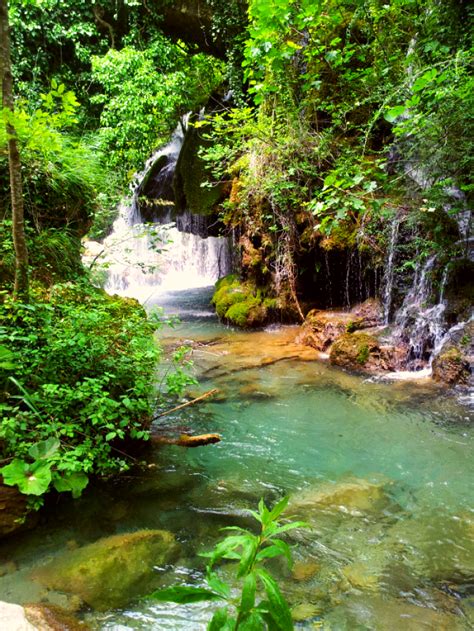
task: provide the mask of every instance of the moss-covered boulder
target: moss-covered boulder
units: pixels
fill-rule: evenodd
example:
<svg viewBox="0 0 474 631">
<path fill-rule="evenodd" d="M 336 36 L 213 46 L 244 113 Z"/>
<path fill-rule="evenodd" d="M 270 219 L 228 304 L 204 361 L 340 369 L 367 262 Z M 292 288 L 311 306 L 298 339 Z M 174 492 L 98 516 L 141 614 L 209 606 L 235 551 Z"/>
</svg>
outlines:
<svg viewBox="0 0 474 631">
<path fill-rule="evenodd" d="M 262 290 L 258 289 L 249 281 L 243 282 L 235 275 L 229 275 L 219 280 L 216 284 L 216 288 L 211 301 L 215 306 L 217 315 L 224 321 L 242 328 L 250 328 L 262 326 L 272 319 L 275 313 L 277 303 L 275 299 L 264 297 Z"/>
<path fill-rule="evenodd" d="M 135 597 L 147 592 L 153 588 L 154 566 L 167 564 L 177 557 L 179 547 L 172 533 L 161 530 L 145 530 L 137 532 L 115 535 L 66 553 L 34 572 L 33 578 L 47 588 L 76 595 L 88 605 L 97 610 L 105 610 L 122 606 Z"/>
<path fill-rule="evenodd" d="M 330 362 L 334 365 L 340 366 L 352 370 L 361 370 L 369 372 L 391 371 L 397 370 L 402 366 L 407 352 L 402 348 L 381 344 L 374 335 L 364 332 L 357 332 L 352 333 L 346 333 L 338 338 L 331 347 L 330 352 Z"/>
</svg>

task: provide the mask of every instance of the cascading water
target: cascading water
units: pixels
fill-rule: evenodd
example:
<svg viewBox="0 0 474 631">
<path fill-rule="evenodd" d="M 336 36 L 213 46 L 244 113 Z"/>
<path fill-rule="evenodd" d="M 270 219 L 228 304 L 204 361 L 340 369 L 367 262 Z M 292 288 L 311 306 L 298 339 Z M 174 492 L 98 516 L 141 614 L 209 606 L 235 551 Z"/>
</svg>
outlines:
<svg viewBox="0 0 474 631">
<path fill-rule="evenodd" d="M 395 218 L 391 227 L 391 234 L 387 262 L 385 270 L 384 283 L 383 302 L 384 324 L 388 324 L 389 323 L 392 301 L 395 261 L 396 246 L 398 237 L 400 223 L 398 218 Z"/>
<path fill-rule="evenodd" d="M 144 302 L 157 293 L 167 291 L 209 286 L 215 283 L 217 279 L 229 273 L 232 265 L 229 240 L 223 237 L 202 237 L 202 219 L 189 212 L 177 218 L 176 225 L 171 223 L 174 202 L 169 194 L 174 172 L 185 134 L 187 116 L 179 124 L 170 142 L 155 153 L 147 162 L 144 170 L 136 177 L 133 185 L 131 201 L 121 203 L 118 217 L 113 226 L 112 232 L 101 244 L 90 242 L 86 245 L 90 259 L 99 261 L 108 272 L 104 288 L 109 292 L 137 298 Z M 140 194 L 153 165 L 162 165 L 153 180 L 153 206 L 161 209 L 159 222 L 144 224 L 140 207 Z M 192 230 L 197 225 L 200 230 Z"/>
<path fill-rule="evenodd" d="M 425 362 L 431 362 L 435 352 L 447 330 L 444 318 L 444 314 L 446 307 L 444 300 L 444 291 L 447 280 L 447 270 L 444 271 L 439 292 L 439 299 L 437 304 L 429 304 L 433 294 L 432 274 L 436 260 L 436 255 L 432 255 L 417 271 L 412 288 L 406 296 L 402 306 L 396 317 L 397 336 L 408 345 L 408 367 L 416 370 L 423 366 Z"/>
</svg>

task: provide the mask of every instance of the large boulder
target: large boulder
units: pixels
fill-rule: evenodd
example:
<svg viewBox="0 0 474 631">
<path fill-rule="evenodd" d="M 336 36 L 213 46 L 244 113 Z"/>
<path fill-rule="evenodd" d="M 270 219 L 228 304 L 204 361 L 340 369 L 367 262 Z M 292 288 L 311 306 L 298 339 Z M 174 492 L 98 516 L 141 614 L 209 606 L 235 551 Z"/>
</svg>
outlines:
<svg viewBox="0 0 474 631">
<path fill-rule="evenodd" d="M 96 610 L 105 610 L 122 606 L 134 598 L 152 589 L 155 575 L 154 566 L 167 564 L 177 557 L 179 547 L 172 533 L 161 530 L 144 530 L 136 532 L 116 535 L 102 539 L 73 551 L 69 551 L 33 573 L 33 578 L 47 588 L 76 595 L 84 602 Z"/>
<path fill-rule="evenodd" d="M 401 366 L 406 355 L 405 350 L 389 345 L 382 345 L 375 336 L 365 332 L 356 332 L 352 333 L 346 333 L 338 338 L 331 347 L 330 352 L 330 363 L 352 370 L 362 370 L 370 372 L 390 371 L 397 370 Z"/>
</svg>

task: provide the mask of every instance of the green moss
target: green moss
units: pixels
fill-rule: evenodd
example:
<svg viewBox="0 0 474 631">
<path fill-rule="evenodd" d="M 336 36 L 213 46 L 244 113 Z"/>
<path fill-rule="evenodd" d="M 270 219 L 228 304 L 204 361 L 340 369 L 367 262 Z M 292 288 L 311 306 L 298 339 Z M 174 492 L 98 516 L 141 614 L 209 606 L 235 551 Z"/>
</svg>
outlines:
<svg viewBox="0 0 474 631">
<path fill-rule="evenodd" d="M 211 301 L 215 306 L 217 315 L 224 320 L 234 325 L 244 328 L 264 325 L 268 320 L 269 312 L 277 310 L 278 307 L 276 298 L 265 297 L 265 291 L 261 288 L 256 288 L 250 281 L 244 282 L 240 281 L 236 275 L 229 275 L 219 280 L 216 284 L 216 290 Z"/>
<path fill-rule="evenodd" d="M 369 349 L 368 345 L 363 345 L 360 349 L 356 359 L 358 363 L 362 365 L 366 363 L 369 357 Z"/>
<path fill-rule="evenodd" d="M 239 327 L 246 328 L 251 324 L 252 318 L 252 313 L 253 309 L 257 308 L 261 305 L 257 297 L 250 297 L 244 301 L 235 303 L 229 308 L 225 314 L 226 319 Z"/>
</svg>

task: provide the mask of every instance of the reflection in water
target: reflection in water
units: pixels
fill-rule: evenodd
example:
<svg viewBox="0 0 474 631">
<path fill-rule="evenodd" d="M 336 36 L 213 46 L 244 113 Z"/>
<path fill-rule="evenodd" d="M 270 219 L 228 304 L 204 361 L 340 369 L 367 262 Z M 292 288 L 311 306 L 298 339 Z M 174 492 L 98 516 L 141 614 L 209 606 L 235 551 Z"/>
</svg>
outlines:
<svg viewBox="0 0 474 631">
<path fill-rule="evenodd" d="M 153 467 L 90 490 L 82 500 L 51 507 L 47 520 L 34 531 L 15 538 L 0 549 L 3 557 L 15 560 L 0 579 L 0 599 L 18 603 L 45 599 L 71 607 L 71 597 L 46 588 L 32 578 L 36 569 L 55 556 L 110 535 L 149 529 L 164 529 L 174 533 L 181 546 L 177 560 L 156 569 L 152 585 L 202 581 L 203 562 L 197 553 L 214 545 L 222 526 L 252 524 L 244 509 L 255 506 L 261 496 L 271 503 L 286 492 L 291 495 L 291 512 L 310 522 L 313 529 L 292 534 L 296 563 L 292 573 L 279 563 L 274 566 L 302 628 L 312 629 L 321 622 L 329 629 L 469 629 L 469 593 L 473 572 L 472 469 L 470 445 L 472 439 L 467 410 L 431 383 L 379 383 L 333 369 L 312 350 L 294 344 L 295 331 L 290 326 L 278 330 L 244 333 L 220 326 L 210 314 L 207 291 L 162 295 L 161 302 L 168 312 L 179 311 L 185 322 L 169 332 L 165 344 L 171 346 L 184 340 L 191 344 L 199 385 L 193 388 L 192 397 L 217 386 L 219 396 L 156 422 L 171 431 L 218 432 L 224 437 L 220 444 L 186 451 L 177 447 L 163 447 L 146 457 Z M 130 629 L 205 630 L 209 604 L 182 607 L 137 599 L 114 611 L 80 611 L 94 629 L 123 630 Z"/>
</svg>

